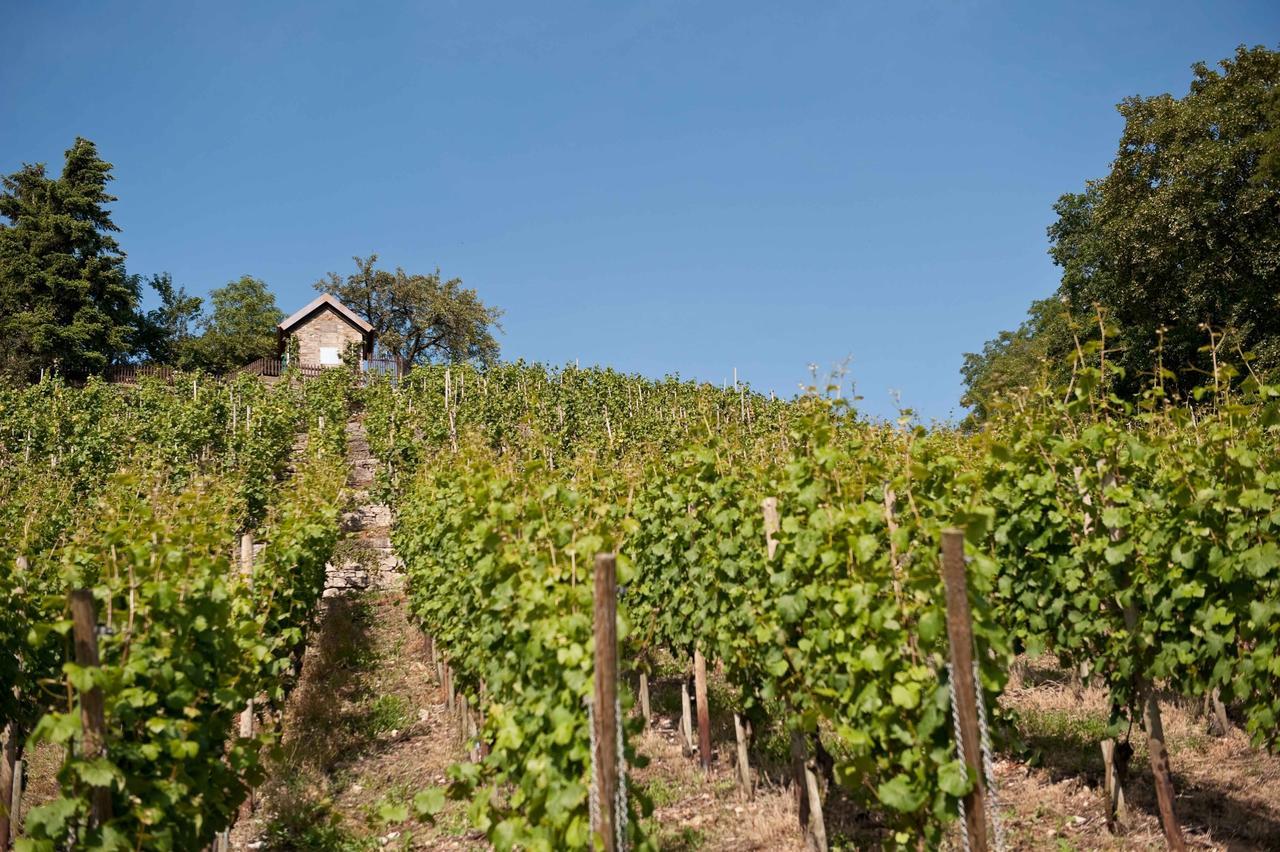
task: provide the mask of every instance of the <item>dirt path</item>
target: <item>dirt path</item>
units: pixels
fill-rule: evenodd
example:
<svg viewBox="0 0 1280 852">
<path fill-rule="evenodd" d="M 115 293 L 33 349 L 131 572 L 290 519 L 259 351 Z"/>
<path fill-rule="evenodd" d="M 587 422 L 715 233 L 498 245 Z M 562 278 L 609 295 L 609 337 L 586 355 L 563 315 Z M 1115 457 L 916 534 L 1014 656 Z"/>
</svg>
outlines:
<svg viewBox="0 0 1280 852">
<path fill-rule="evenodd" d="M 281 754 L 259 796 L 254 818 L 238 825 L 232 835 L 232 849 L 360 850 L 365 849 L 467 849 L 482 846 L 468 830 L 464 803 L 448 803 L 433 826 L 399 818 L 418 790 L 444 784 L 447 767 L 462 757 L 461 744 L 432 670 L 422 636 L 409 620 L 399 563 L 390 542 L 391 510 L 367 497 L 376 469 L 361 422 L 348 423 L 348 445 L 354 508 L 342 516 L 346 534 L 329 569 L 321 614 L 304 656 L 301 679 L 286 708 Z"/>
</svg>

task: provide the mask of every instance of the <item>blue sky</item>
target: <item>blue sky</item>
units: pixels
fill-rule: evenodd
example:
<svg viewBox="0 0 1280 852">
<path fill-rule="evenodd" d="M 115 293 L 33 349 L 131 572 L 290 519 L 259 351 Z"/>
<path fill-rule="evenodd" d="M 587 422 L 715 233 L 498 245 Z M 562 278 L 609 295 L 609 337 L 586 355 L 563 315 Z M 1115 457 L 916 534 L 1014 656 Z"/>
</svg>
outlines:
<svg viewBox="0 0 1280 852">
<path fill-rule="evenodd" d="M 76 134 L 92 138 L 115 167 L 115 217 L 132 272 L 170 271 L 178 283 L 199 295 L 245 273 L 266 279 L 286 313 L 313 297 L 312 283 L 330 270 L 349 271 L 352 255 L 377 252 L 388 266 L 456 275 L 505 310 L 504 356 L 561 363 L 578 359 L 657 376 L 668 373 L 719 382 L 737 372 L 758 388 L 790 394 L 815 362 L 824 369 L 849 357 L 864 411 L 887 416 L 895 412 L 894 392 L 928 419 L 959 415 L 961 355 L 1021 320 L 1029 300 L 1049 294 L 1057 280 L 1044 239 L 1055 197 L 1106 171 L 1122 126 L 1113 105 L 1128 94 L 1185 93 L 1193 61 L 1225 58 L 1239 44 L 1280 44 L 1280 7 L 1273 3 L 678 3 L 130 3 L 1 1 L 8 37 L 0 77 L 0 172 L 42 160 L 55 167 Z"/>
</svg>

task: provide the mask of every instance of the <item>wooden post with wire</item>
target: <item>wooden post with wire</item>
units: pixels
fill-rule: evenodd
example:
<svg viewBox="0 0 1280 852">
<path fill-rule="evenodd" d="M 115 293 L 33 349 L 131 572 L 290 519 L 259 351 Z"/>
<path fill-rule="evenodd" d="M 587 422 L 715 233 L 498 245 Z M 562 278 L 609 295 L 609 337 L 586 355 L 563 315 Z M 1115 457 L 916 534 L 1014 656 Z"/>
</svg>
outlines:
<svg viewBox="0 0 1280 852">
<path fill-rule="evenodd" d="M 84 668 L 98 668 L 99 662 L 96 629 L 97 625 L 93 595 L 87 588 L 70 591 L 69 599 L 73 625 L 73 641 L 76 664 Z M 96 686 L 80 694 L 81 716 L 83 733 L 82 757 L 87 760 L 93 760 L 106 756 L 104 699 L 100 687 Z M 89 826 L 94 827 L 102 826 L 112 818 L 112 804 L 109 786 L 91 787 Z"/>
<path fill-rule="evenodd" d="M 969 850 L 984 852 L 989 848 L 986 815 L 986 793 L 977 700 L 977 684 L 974 676 L 973 635 L 967 585 L 963 531 L 949 528 L 942 533 L 942 573 L 945 590 L 947 630 L 951 649 L 951 675 L 957 722 L 964 761 L 975 776 L 974 786 L 964 799 L 965 827 Z"/>
<path fill-rule="evenodd" d="M 709 773 L 711 768 L 711 744 L 707 681 L 707 670 L 705 657 L 699 649 L 695 648 L 694 655 L 695 696 L 698 731 L 698 744 L 700 765 L 705 772 Z"/>
<path fill-rule="evenodd" d="M 617 716 L 618 689 L 617 593 L 616 560 L 613 553 L 596 554 L 594 569 L 594 611 L 593 615 L 595 650 L 593 715 L 595 728 L 594 736 L 596 753 L 593 761 L 598 798 L 598 823 L 592 828 L 601 838 L 603 852 L 618 852 L 615 831 L 619 815 L 614 812 L 619 787 Z"/>
<path fill-rule="evenodd" d="M 252 531 L 246 531 L 241 536 L 239 542 L 239 570 L 252 590 L 253 585 L 254 537 Z M 243 739 L 251 739 L 255 733 L 255 698 L 251 697 L 247 700 L 245 709 L 239 714 L 238 736 Z M 251 817 L 256 808 L 256 792 L 251 786 L 239 810 L 239 818 L 246 820 Z"/>
</svg>

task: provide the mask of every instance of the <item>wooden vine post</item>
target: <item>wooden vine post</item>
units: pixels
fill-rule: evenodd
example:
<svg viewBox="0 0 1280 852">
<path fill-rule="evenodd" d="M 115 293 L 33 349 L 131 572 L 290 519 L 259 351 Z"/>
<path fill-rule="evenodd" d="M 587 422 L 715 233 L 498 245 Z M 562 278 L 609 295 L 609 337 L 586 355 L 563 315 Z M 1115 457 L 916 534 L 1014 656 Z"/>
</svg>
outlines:
<svg viewBox="0 0 1280 852">
<path fill-rule="evenodd" d="M 11 722 L 4 728 L 3 758 L 0 762 L 0 850 L 7 850 L 11 835 L 16 837 L 17 790 L 21 788 L 21 762 L 17 758 L 19 737 L 16 724 Z"/>
<path fill-rule="evenodd" d="M 681 707 L 682 713 L 680 727 L 682 741 L 683 753 L 687 758 L 693 754 L 692 715 L 688 678 L 683 676 L 680 683 L 681 695 Z"/>
<path fill-rule="evenodd" d="M 4 727 L 0 765 L 0 850 L 8 850 L 10 842 L 18 837 L 20 805 L 23 781 L 23 762 L 20 758 L 22 731 L 16 722 L 11 721 Z M 14 568 L 19 575 L 28 569 L 26 556 L 17 556 Z M 13 685 L 13 696 L 20 697 L 19 688 Z"/>
<path fill-rule="evenodd" d="M 92 592 L 87 589 L 72 590 L 69 596 L 73 627 L 73 640 L 76 663 L 83 668 L 97 668 L 99 664 L 96 630 L 96 617 Z M 106 755 L 104 699 L 100 687 L 96 686 L 80 695 L 83 734 L 82 757 L 86 760 L 95 760 Z M 102 826 L 113 817 L 110 787 L 103 786 L 91 788 L 89 827 Z"/>
<path fill-rule="evenodd" d="M 1178 852 L 1187 848 L 1173 808 L 1174 792 L 1168 754 L 1157 696 L 1154 689 L 1148 684 L 1144 706 L 1144 724 L 1148 739 L 1148 751 L 1156 788 L 1158 808 L 1163 831 L 1169 848 Z"/>
<path fill-rule="evenodd" d="M 239 568 L 242 575 L 246 577 L 251 589 L 253 583 L 254 537 L 252 532 L 247 531 L 241 535 L 239 543 Z M 247 700 L 245 709 L 239 715 L 239 738 L 250 739 L 254 736 L 255 722 L 255 698 L 251 697 Z M 239 819 L 247 819 L 251 817 L 256 807 L 256 794 L 254 788 L 249 788 L 245 801 L 240 806 Z"/>
<path fill-rule="evenodd" d="M 707 670 L 705 657 L 700 650 L 695 647 L 694 656 L 695 698 L 697 715 L 699 759 L 702 769 L 709 774 L 711 767 L 711 744 L 709 711 L 707 693 Z"/>
<path fill-rule="evenodd" d="M 942 533 L 942 572 L 945 589 L 947 627 L 951 650 L 951 676 L 963 758 L 975 779 L 974 787 L 964 798 L 965 824 L 970 851 L 985 852 L 988 848 L 985 783 L 977 703 L 977 684 L 974 677 L 973 635 L 964 556 L 964 534 L 961 530 L 949 529 Z"/>
<path fill-rule="evenodd" d="M 651 725 L 652 719 L 649 685 L 647 672 L 642 671 L 639 675 L 639 689 L 638 689 L 642 715 L 646 728 Z"/>
<path fill-rule="evenodd" d="M 792 770 L 799 825 L 805 835 L 807 848 L 819 852 L 826 852 L 827 841 L 821 795 L 816 762 L 809 753 L 808 744 L 802 731 L 793 729 L 791 733 L 790 751 L 792 760 Z M 767 497 L 762 502 L 762 508 L 767 558 L 772 561 L 778 546 L 777 534 L 780 530 L 780 518 L 777 497 Z"/>
<path fill-rule="evenodd" d="M 598 803 L 598 822 L 592 829 L 602 839 L 604 852 L 618 852 L 615 833 L 618 816 L 615 811 L 619 781 L 618 777 L 617 682 L 618 671 L 616 610 L 617 600 L 616 560 L 612 553 L 596 554 L 594 570 L 594 611 L 593 616 L 595 652 L 593 709 L 595 752 L 593 756 Z"/>
<path fill-rule="evenodd" d="M 1115 835 L 1129 828 L 1129 815 L 1124 792 L 1124 782 L 1126 778 L 1129 755 L 1126 751 L 1126 746 L 1117 743 L 1115 739 L 1109 738 L 1102 741 L 1101 746 L 1104 764 L 1104 779 L 1105 811 L 1108 830 Z"/>
</svg>

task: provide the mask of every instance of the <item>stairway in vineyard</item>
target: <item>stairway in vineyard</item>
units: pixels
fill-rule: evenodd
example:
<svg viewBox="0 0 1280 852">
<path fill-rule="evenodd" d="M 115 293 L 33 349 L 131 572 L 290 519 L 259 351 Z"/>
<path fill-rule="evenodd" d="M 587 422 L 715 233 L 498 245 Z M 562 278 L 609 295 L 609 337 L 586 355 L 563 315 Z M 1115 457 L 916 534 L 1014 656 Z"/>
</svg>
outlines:
<svg viewBox="0 0 1280 852">
<path fill-rule="evenodd" d="M 359 418 L 347 423 L 350 505 L 341 517 L 344 535 L 328 568 L 321 616 L 309 639 L 298 686 L 291 695 L 283 717 L 282 756 L 260 791 L 254 815 L 232 831 L 232 849 L 254 850 L 474 849 L 487 847 L 468 827 L 464 803 L 449 802 L 431 826 L 400 818 L 415 793 L 427 787 L 445 785 L 447 767 L 464 755 L 430 662 L 424 640 L 409 618 L 400 563 L 390 542 L 392 510 L 368 495 L 378 469 Z"/>
<path fill-rule="evenodd" d="M 393 591 L 403 589 L 403 578 L 398 560 L 390 543 L 391 508 L 385 504 L 369 502 L 368 490 L 375 480 L 377 464 L 370 450 L 363 422 L 356 417 L 346 425 L 348 458 L 351 470 L 347 484 L 354 492 L 356 507 L 342 515 L 342 529 L 349 534 L 327 570 L 325 596 L 330 597 L 365 590 Z"/>
</svg>

